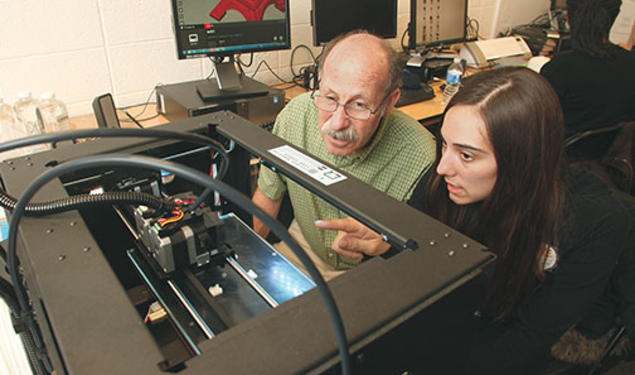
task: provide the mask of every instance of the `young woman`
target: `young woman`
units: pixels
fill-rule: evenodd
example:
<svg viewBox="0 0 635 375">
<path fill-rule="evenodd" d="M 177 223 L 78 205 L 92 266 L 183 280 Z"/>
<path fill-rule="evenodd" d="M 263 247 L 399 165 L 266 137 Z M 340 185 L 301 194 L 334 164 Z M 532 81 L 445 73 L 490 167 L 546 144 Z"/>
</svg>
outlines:
<svg viewBox="0 0 635 375">
<path fill-rule="evenodd" d="M 589 130 L 612 126 L 624 121 L 635 121 L 635 67 L 635 54 L 609 41 L 609 33 L 620 11 L 622 0 L 567 0 L 568 17 L 571 31 L 571 50 L 558 54 L 542 67 L 541 74 L 549 80 L 557 93 L 563 108 L 565 124 L 565 137 Z M 579 151 L 592 154 L 594 149 Z"/>
<path fill-rule="evenodd" d="M 544 78 L 526 68 L 504 68 L 476 74 L 468 79 L 446 108 L 438 142 L 439 151 L 434 169 L 410 199 L 412 205 L 488 246 L 498 257 L 483 294 L 483 309 L 466 367 L 468 373 L 507 374 L 540 374 L 549 359 L 550 346 L 567 330 L 581 321 L 603 295 L 612 279 L 620 277 L 620 312 L 624 315 L 632 314 L 630 303 L 635 296 L 632 263 L 629 271 L 616 271 L 616 263 L 635 250 L 635 205 L 629 198 L 620 196 L 589 175 L 563 168 L 563 116 L 556 94 Z M 315 222 L 319 228 L 339 231 L 332 248 L 341 254 L 356 258 L 384 253 L 389 247 L 374 232 L 352 219 Z"/>
</svg>

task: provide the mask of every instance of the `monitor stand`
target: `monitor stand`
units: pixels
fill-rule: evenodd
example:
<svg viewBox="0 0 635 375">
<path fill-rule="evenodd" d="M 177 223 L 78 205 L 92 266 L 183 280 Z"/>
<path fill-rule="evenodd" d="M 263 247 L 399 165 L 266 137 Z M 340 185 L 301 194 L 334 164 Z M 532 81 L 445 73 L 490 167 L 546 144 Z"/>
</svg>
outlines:
<svg viewBox="0 0 635 375">
<path fill-rule="evenodd" d="M 205 83 L 201 83 L 196 86 L 197 93 L 204 102 L 213 102 L 221 100 L 232 99 L 265 95 L 269 92 L 269 87 L 266 85 L 248 77 L 239 75 L 236 71 L 233 60 L 229 62 L 214 63 L 214 70 L 216 78 L 207 79 Z"/>
</svg>

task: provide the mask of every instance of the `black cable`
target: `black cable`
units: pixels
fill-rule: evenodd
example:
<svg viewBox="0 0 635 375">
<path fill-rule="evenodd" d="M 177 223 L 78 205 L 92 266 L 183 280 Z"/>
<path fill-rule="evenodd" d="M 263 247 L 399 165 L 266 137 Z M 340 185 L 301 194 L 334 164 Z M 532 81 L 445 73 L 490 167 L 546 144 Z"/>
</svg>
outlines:
<svg viewBox="0 0 635 375">
<path fill-rule="evenodd" d="M 171 211 L 174 207 L 174 203 L 167 199 L 158 197 L 148 193 L 127 191 L 117 191 L 113 192 L 107 192 L 100 194 L 86 194 L 76 195 L 52 201 L 31 203 L 25 208 L 25 216 L 44 216 L 73 210 L 86 208 L 97 205 L 109 205 L 127 203 L 147 206 L 159 212 Z M 17 200 L 0 189 L 0 206 L 12 211 L 16 207 Z"/>
<path fill-rule="evenodd" d="M 307 46 L 303 44 L 299 44 L 301 45 L 298 45 L 292 50 L 290 58 L 290 68 L 292 75 L 294 78 L 299 76 L 300 75 L 296 74 L 293 68 L 293 62 L 294 56 L 297 50 L 301 48 L 302 48 L 306 49 L 309 53 L 313 61 L 314 66 L 315 65 L 317 61 L 311 49 Z"/>
<path fill-rule="evenodd" d="M 142 129 L 145 127 L 134 117 L 126 110 L 124 110 L 124 114 L 137 126 Z"/>
<path fill-rule="evenodd" d="M 83 138 L 89 138 L 100 137 L 104 138 L 115 137 L 135 137 L 179 140 L 201 145 L 207 146 L 221 155 L 222 161 L 219 170 L 218 179 L 224 178 L 229 166 L 229 158 L 223 145 L 211 138 L 199 134 L 153 129 L 106 128 L 99 128 L 97 129 L 87 129 L 44 134 L 22 138 L 0 143 L 0 153 L 17 148 L 43 143 L 59 142 L 65 140 Z"/>
<path fill-rule="evenodd" d="M 141 111 L 134 116 L 137 117 L 144 113 L 150 103 L 150 100 L 154 92 L 156 91 L 157 87 L 163 86 L 162 85 L 162 83 L 157 83 L 153 88 L 143 104 L 143 107 Z M 140 105 L 141 104 L 133 104 L 131 105 L 125 106 L 118 109 L 124 110 L 124 111 Z M 153 118 L 158 117 L 159 113 L 157 113 L 151 117 L 139 119 L 139 121 L 144 121 Z M 126 122 L 125 118 L 123 121 Z"/>
<path fill-rule="evenodd" d="M 285 228 L 277 220 L 272 218 L 248 198 L 233 188 L 219 180 L 212 180 L 209 176 L 189 167 L 163 160 L 143 156 L 123 154 L 107 154 L 85 157 L 72 160 L 48 170 L 36 178 L 25 190 L 17 204 L 10 221 L 10 227 L 8 257 L 8 265 L 16 295 L 22 311 L 29 311 L 28 299 L 18 276 L 16 249 L 18 228 L 26 206 L 32 197 L 50 180 L 80 169 L 96 168 L 117 166 L 165 170 L 193 183 L 215 190 L 223 196 L 254 215 L 258 218 L 279 238 L 286 243 L 299 259 L 315 282 L 329 312 L 334 326 L 341 358 L 343 374 L 350 374 L 350 365 L 348 351 L 348 345 L 344 328 L 339 311 L 332 295 L 322 276 L 308 256 L 291 237 Z"/>
<path fill-rule="evenodd" d="M 256 67 L 255 71 L 252 73 L 251 78 L 253 78 L 258 72 L 261 66 L 264 64 L 273 75 L 279 80 L 284 83 L 288 84 L 292 84 L 294 82 L 290 81 L 286 81 L 273 71 L 273 70 L 269 65 L 266 60 L 264 60 L 264 59 L 260 61 Z"/>
<path fill-rule="evenodd" d="M 237 61 L 240 63 L 238 64 L 248 68 L 249 66 L 250 68 L 253 63 L 253 58 L 254 54 L 252 51 L 250 54 L 250 59 L 248 64 L 243 62 L 240 58 L 240 56 L 237 57 Z"/>
<path fill-rule="evenodd" d="M 146 121 L 159 117 L 161 114 L 157 112 L 153 115 L 151 115 L 147 117 L 136 119 L 137 121 L 141 122 Z M 120 122 L 131 122 L 130 120 L 126 119 L 120 119 Z M 141 113 L 143 113 L 142 111 Z"/>
<path fill-rule="evenodd" d="M 402 34 L 400 41 L 400 43 L 403 52 L 407 53 L 409 49 L 409 46 L 405 45 L 404 42 L 405 37 L 408 33 L 409 36 L 410 24 L 410 22 Z M 409 39 L 409 44 L 410 42 L 410 37 Z"/>
<path fill-rule="evenodd" d="M 545 28 L 551 26 L 550 21 L 549 12 L 541 14 L 537 16 L 532 20 L 528 23 L 515 26 L 507 29 L 507 31 L 501 34 L 510 35 L 524 28 L 529 27 L 541 27 Z M 558 13 L 553 13 L 556 14 Z"/>
<path fill-rule="evenodd" d="M 215 70 L 213 67 L 217 64 L 222 62 L 224 58 L 225 57 L 219 56 L 208 56 L 209 59 L 213 66 L 212 69 L 209 74 L 206 78 L 206 80 L 209 80 L 212 76 L 213 75 Z"/>
<path fill-rule="evenodd" d="M 186 140 L 190 142 L 206 145 L 212 148 L 220 154 L 223 160 L 219 169 L 219 178 L 223 178 L 228 169 L 229 160 L 223 146 L 214 140 L 192 133 L 184 133 L 151 129 L 119 129 L 107 128 L 105 129 L 95 129 L 47 134 L 15 140 L 0 144 L 0 152 L 39 143 L 48 143 L 51 137 L 55 138 L 54 142 L 69 139 L 100 136 L 105 137 L 135 137 L 139 136 Z M 32 203 L 26 207 L 25 216 L 42 216 L 77 209 L 85 208 L 94 204 L 109 205 L 120 203 L 135 203 L 149 206 L 157 210 L 162 211 L 171 207 L 169 202 L 149 194 L 134 192 L 109 192 L 104 194 L 94 195 L 78 195 L 53 201 Z M 0 189 L 0 206 L 13 211 L 16 204 L 16 199 Z"/>
<path fill-rule="evenodd" d="M 150 120 L 159 117 L 161 114 L 157 112 L 155 114 L 147 116 L 148 117 L 138 118 L 138 120 L 135 116 L 136 121 L 137 121 L 141 122 Z M 127 122 L 131 122 L 133 121 L 128 118 L 120 118 L 118 114 L 118 118 L 121 123 Z M 142 115 L 141 114 L 146 111 L 143 110 L 138 114 L 136 116 Z M 126 111 L 121 109 L 117 109 L 117 111 Z M 150 104 L 156 104 L 156 102 L 154 102 Z"/>
<path fill-rule="evenodd" d="M 194 213 L 194 212 L 198 206 L 199 207 L 205 200 L 214 190 L 210 188 L 206 188 L 204 191 L 195 202 L 191 207 L 190 212 L 190 213 Z"/>
<path fill-rule="evenodd" d="M 234 63 L 234 62 L 238 62 L 239 78 L 245 77 L 246 75 L 245 71 L 244 71 L 241 63 L 240 62 L 239 57 L 233 55 L 230 57 L 230 61 Z"/>
</svg>

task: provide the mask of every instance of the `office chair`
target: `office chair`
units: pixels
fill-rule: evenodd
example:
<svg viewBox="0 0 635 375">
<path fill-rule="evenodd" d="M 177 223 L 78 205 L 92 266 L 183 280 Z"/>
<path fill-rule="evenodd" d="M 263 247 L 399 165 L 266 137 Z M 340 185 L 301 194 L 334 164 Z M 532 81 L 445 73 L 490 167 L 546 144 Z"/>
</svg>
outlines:
<svg viewBox="0 0 635 375">
<path fill-rule="evenodd" d="M 598 370 L 602 369 L 603 365 L 605 365 L 606 360 L 618 343 L 620 339 L 625 335 L 626 329 L 624 325 L 619 325 L 616 329 L 609 341 L 599 361 L 594 364 L 590 370 L 587 375 L 596 375 Z"/>
<path fill-rule="evenodd" d="M 624 351 L 628 346 L 623 342 L 619 342 L 625 337 L 626 329 L 623 324 L 619 324 L 610 331 L 610 336 L 603 339 L 599 339 L 595 341 L 603 340 L 605 343 L 604 347 L 594 349 L 601 351 L 597 353 L 597 359 L 590 363 L 586 362 L 580 357 L 576 359 L 574 351 L 567 360 L 572 362 L 567 362 L 563 359 L 557 359 L 562 353 L 553 357 L 548 367 L 543 375 L 598 375 L 611 368 L 617 364 L 615 358 L 608 358 L 615 355 L 619 357 L 625 355 Z M 588 343 L 587 346 L 591 346 L 600 345 L 599 343 L 593 344 Z M 567 350 L 580 349 L 573 347 Z M 585 356 L 593 355 L 588 352 Z M 587 347 L 586 350 L 591 349 Z"/>
<path fill-rule="evenodd" d="M 600 159 L 605 155 L 612 143 L 621 128 L 622 124 L 584 131 L 565 138 L 565 149 L 570 162 L 575 161 Z"/>
<path fill-rule="evenodd" d="M 635 159 L 635 121 L 633 122 L 625 122 L 610 127 L 585 131 L 569 137 L 565 140 L 565 148 L 570 166 L 588 170 L 602 178 L 609 185 L 632 195 L 635 193 L 633 184 L 634 172 L 633 163 Z"/>
</svg>

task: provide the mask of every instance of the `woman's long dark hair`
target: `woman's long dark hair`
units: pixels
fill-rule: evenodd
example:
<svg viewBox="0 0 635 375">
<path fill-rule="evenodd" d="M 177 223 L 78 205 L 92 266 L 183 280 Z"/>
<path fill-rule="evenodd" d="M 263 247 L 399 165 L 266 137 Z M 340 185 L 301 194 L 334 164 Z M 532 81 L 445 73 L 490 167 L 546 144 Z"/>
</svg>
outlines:
<svg viewBox="0 0 635 375">
<path fill-rule="evenodd" d="M 489 312 L 499 319 L 504 319 L 513 314 L 525 298 L 529 296 L 544 279 L 544 274 L 541 259 L 546 244 L 557 246 L 558 235 L 564 198 L 563 178 L 561 165 L 563 160 L 563 115 L 557 96 L 546 79 L 528 69 L 514 67 L 482 72 L 466 79 L 464 85 L 452 99 L 445 110 L 444 115 L 456 105 L 475 106 L 487 126 L 489 139 L 493 147 L 498 170 L 496 183 L 490 196 L 480 203 L 458 206 L 449 199 L 446 183 L 436 171 L 441 155 L 440 140 L 437 147 L 438 152 L 433 174 L 427 186 L 427 203 L 431 214 L 447 224 L 485 243 L 498 257 L 491 280 L 487 305 Z"/>
<path fill-rule="evenodd" d="M 573 48 L 584 51 L 590 55 L 601 58 L 610 57 L 617 48 L 608 40 L 610 30 L 619 12 L 622 0 L 567 0 L 567 9 L 571 31 L 571 40 Z"/>
</svg>

